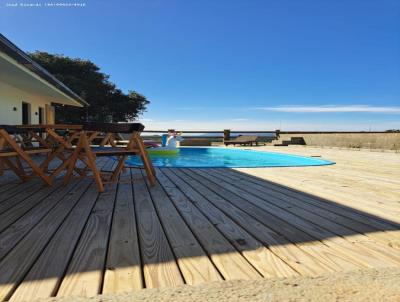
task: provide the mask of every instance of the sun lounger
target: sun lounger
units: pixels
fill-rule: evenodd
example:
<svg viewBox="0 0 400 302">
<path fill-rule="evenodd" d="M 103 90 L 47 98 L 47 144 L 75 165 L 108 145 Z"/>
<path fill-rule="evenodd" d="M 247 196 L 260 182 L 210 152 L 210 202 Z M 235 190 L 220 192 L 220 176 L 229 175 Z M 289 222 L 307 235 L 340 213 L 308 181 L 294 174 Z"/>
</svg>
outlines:
<svg viewBox="0 0 400 302">
<path fill-rule="evenodd" d="M 210 139 L 204 138 L 191 138 L 189 139 L 187 138 L 180 142 L 180 146 L 211 146 L 211 142 Z"/>
<path fill-rule="evenodd" d="M 242 145 L 248 145 L 252 146 L 254 144 L 258 145 L 258 136 L 249 136 L 242 135 L 230 140 L 225 140 L 224 142 L 225 146 L 232 145 L 236 146 L 235 145 L 237 144 Z"/>
</svg>

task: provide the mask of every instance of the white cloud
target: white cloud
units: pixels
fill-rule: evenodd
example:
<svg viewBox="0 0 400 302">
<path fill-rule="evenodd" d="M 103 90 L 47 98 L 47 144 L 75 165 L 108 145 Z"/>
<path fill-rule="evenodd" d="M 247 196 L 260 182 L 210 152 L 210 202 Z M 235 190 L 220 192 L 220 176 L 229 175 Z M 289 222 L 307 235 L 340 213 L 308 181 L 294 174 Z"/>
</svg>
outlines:
<svg viewBox="0 0 400 302">
<path fill-rule="evenodd" d="M 322 106 L 288 106 L 266 107 L 256 107 L 253 109 L 259 110 L 280 112 L 297 113 L 332 113 L 336 112 L 347 113 L 355 112 L 378 113 L 400 114 L 400 107 L 371 106 L 367 105 L 342 105 L 344 106 L 336 105 L 324 105 Z"/>
<path fill-rule="evenodd" d="M 236 122 L 249 121 L 249 119 L 245 118 L 235 118 L 233 119 L 228 120 L 231 121 Z"/>
</svg>

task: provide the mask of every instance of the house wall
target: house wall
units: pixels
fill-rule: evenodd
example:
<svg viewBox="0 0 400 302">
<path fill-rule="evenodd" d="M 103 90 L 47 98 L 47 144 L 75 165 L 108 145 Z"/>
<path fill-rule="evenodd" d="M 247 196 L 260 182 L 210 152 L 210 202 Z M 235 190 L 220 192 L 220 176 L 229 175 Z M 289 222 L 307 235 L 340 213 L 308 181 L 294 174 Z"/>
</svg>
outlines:
<svg viewBox="0 0 400 302">
<path fill-rule="evenodd" d="M 51 104 L 51 100 L 45 97 L 33 94 L 19 89 L 13 86 L 11 86 L 3 82 L 0 82 L 0 124 L 22 124 L 22 102 L 29 103 L 31 104 L 30 121 L 33 125 L 39 123 L 39 115 L 34 114 L 39 112 L 39 107 L 43 107 L 44 110 L 46 106 Z M 12 107 L 16 107 L 17 109 L 15 112 Z M 44 121 L 46 121 L 46 115 L 44 115 Z"/>
</svg>

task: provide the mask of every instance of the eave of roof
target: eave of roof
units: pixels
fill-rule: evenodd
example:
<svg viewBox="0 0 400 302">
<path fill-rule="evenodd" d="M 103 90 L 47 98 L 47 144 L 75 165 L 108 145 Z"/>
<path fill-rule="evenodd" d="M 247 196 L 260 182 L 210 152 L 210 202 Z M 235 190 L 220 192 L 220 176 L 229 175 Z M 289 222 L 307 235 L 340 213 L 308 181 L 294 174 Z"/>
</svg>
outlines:
<svg viewBox="0 0 400 302">
<path fill-rule="evenodd" d="M 47 82 L 51 85 L 65 94 L 69 97 L 73 99 L 80 104 L 84 106 L 89 106 L 89 104 L 64 84 L 56 78 L 45 69 L 37 63 L 24 52 L 15 45 L 4 36 L 0 33 L 0 52 L 2 52 L 16 61 Z"/>
</svg>

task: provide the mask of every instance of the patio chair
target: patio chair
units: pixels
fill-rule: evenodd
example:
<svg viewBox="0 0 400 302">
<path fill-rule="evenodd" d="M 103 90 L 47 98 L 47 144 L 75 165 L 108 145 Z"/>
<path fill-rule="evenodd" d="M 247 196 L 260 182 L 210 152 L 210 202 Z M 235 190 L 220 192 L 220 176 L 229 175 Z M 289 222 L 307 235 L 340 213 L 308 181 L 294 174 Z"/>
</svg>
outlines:
<svg viewBox="0 0 400 302">
<path fill-rule="evenodd" d="M 224 142 L 225 146 L 231 145 L 232 143 L 235 147 L 236 144 L 243 145 L 248 145 L 252 146 L 254 142 L 257 146 L 258 144 L 258 136 L 249 136 L 241 135 L 231 140 L 225 140 Z"/>
<path fill-rule="evenodd" d="M 52 181 L 50 177 L 46 175 L 43 169 L 32 159 L 31 155 L 44 154 L 49 154 L 53 149 L 40 146 L 38 147 L 23 147 L 14 137 L 24 133 L 24 131 L 14 126 L 4 125 L 0 125 L 0 175 L 4 174 L 3 170 L 6 166 L 12 171 L 23 181 L 25 181 L 30 178 L 35 174 L 41 178 L 47 185 L 51 185 Z M 26 169 L 22 164 L 21 160 L 25 161 L 28 166 L 32 170 L 32 174 L 27 174 L 25 170 Z M 14 157 L 15 162 L 11 161 Z"/>
<path fill-rule="evenodd" d="M 92 172 L 94 178 L 99 191 L 104 192 L 104 182 L 113 182 L 117 181 L 120 174 L 124 168 L 125 161 L 129 155 L 140 155 L 149 182 L 152 187 L 155 183 L 155 171 L 146 151 L 142 140 L 139 133 L 145 128 L 141 123 L 85 123 L 82 130 L 77 144 L 69 161 L 67 172 L 64 179 L 64 184 L 69 181 L 78 160 L 84 163 L 87 169 Z M 102 132 L 107 138 L 109 134 L 115 134 L 122 133 L 131 134 L 130 138 L 126 146 L 118 146 L 110 142 L 110 146 L 94 146 L 90 144 L 93 137 L 93 133 L 97 133 Z M 101 156 L 114 157 L 116 160 L 116 168 L 112 171 L 102 171 L 98 169 L 95 162 L 96 158 Z M 108 180 L 103 176 L 108 175 Z"/>
</svg>

